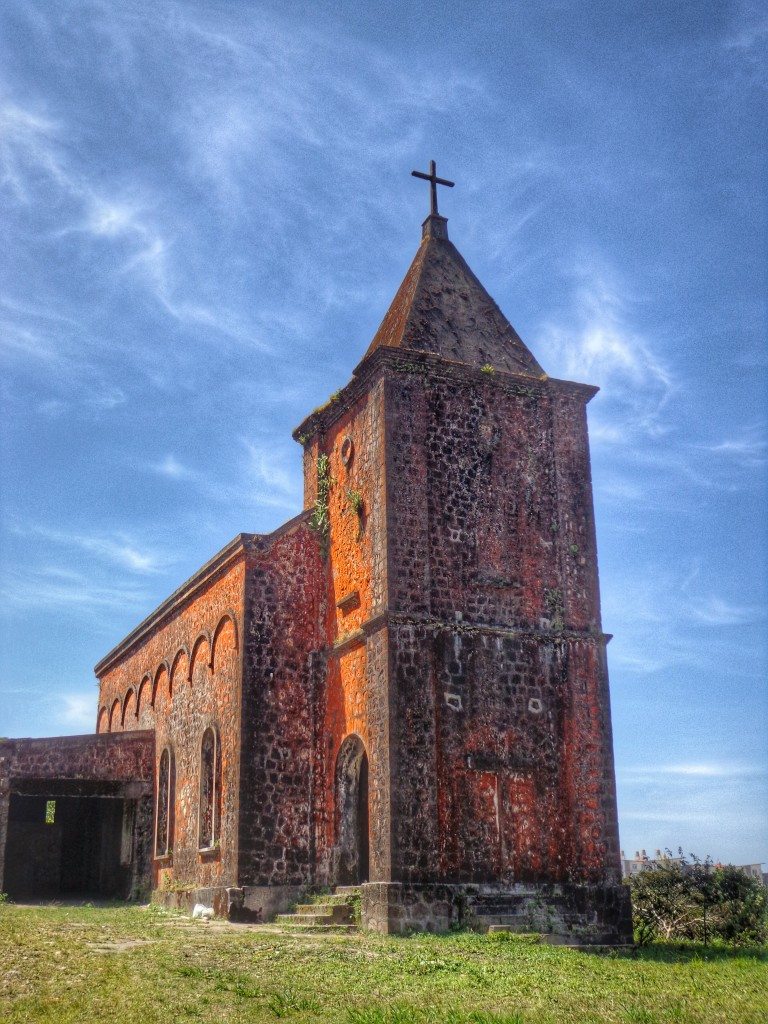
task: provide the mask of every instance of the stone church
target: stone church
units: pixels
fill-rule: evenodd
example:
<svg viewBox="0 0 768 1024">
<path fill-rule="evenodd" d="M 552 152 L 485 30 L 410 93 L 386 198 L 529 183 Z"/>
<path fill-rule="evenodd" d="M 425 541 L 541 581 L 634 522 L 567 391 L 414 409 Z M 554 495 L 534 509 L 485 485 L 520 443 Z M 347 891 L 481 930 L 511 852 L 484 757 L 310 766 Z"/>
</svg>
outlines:
<svg viewBox="0 0 768 1024">
<path fill-rule="evenodd" d="M 0 888 L 14 894 L 90 893 L 135 898 L 154 892 L 207 903 L 234 920 L 269 920 L 306 892 L 341 885 L 360 885 L 363 927 L 390 932 L 512 921 L 577 942 L 616 943 L 631 939 L 629 896 L 621 881 L 605 636 L 601 624 L 586 409 L 597 388 L 548 376 L 453 245 L 434 199 L 436 175 L 431 169 L 433 202 L 418 251 L 374 338 L 348 382 L 293 432 L 304 453 L 304 511 L 268 535 L 239 534 L 99 661 L 96 736 L 0 741 Z"/>
</svg>

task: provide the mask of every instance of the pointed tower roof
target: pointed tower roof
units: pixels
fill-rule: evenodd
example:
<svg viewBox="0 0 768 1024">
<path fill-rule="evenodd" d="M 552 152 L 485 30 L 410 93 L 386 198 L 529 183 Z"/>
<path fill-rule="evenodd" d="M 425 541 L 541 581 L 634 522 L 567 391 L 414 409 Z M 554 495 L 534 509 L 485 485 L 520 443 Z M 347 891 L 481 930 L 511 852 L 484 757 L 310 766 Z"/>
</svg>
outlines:
<svg viewBox="0 0 768 1024">
<path fill-rule="evenodd" d="M 381 347 L 400 348 L 429 352 L 477 367 L 491 365 L 497 370 L 540 378 L 547 375 L 447 236 L 447 218 L 432 213 L 424 222 L 422 242 L 410 267 L 363 360 Z"/>
</svg>

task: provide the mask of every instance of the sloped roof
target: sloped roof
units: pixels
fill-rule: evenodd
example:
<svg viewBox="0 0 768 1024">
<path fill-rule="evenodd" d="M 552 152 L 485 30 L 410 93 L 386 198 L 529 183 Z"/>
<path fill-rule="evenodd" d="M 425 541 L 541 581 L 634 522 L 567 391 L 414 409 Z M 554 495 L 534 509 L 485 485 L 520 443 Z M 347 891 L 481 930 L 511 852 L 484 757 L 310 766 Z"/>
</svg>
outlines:
<svg viewBox="0 0 768 1024">
<path fill-rule="evenodd" d="M 488 365 L 505 372 L 541 377 L 546 374 L 448 237 L 445 218 L 432 215 L 424 222 L 422 242 L 411 265 L 364 358 L 383 346 L 429 352 L 477 367 Z"/>
</svg>

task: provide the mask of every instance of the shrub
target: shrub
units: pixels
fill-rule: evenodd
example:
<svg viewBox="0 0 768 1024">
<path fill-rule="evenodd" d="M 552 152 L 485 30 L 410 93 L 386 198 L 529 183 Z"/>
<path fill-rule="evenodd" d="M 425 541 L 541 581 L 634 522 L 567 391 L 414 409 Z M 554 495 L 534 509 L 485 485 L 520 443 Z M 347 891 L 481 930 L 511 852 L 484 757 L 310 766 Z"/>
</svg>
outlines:
<svg viewBox="0 0 768 1024">
<path fill-rule="evenodd" d="M 667 856 L 655 861 L 652 866 L 632 877 L 630 883 L 636 938 L 639 944 L 645 945 L 657 938 L 697 940 L 706 943 L 714 939 L 735 945 L 762 944 L 768 939 L 768 905 L 765 886 L 733 866 L 716 866 L 708 859 L 702 861 L 692 855 L 688 861 L 682 854 L 674 859 L 668 850 Z"/>
</svg>

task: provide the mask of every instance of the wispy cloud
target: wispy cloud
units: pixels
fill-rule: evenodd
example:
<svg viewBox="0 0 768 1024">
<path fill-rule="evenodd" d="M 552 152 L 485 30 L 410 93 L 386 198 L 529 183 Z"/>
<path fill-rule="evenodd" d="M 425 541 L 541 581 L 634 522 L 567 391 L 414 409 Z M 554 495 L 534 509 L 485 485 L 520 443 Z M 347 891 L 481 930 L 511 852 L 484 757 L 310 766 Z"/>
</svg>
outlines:
<svg viewBox="0 0 768 1024">
<path fill-rule="evenodd" d="M 31 524 L 26 525 L 16 524 L 12 531 L 23 536 L 32 536 L 41 538 L 54 544 L 92 554 L 97 558 L 139 575 L 150 575 L 162 571 L 169 563 L 165 554 L 141 546 L 128 535 L 120 532 L 109 534 L 89 534 L 52 529 L 44 526 Z"/>
<path fill-rule="evenodd" d="M 201 482 L 204 478 L 200 472 L 192 469 L 179 461 L 175 455 L 169 453 L 161 460 L 147 464 L 147 469 L 152 472 L 160 476 L 176 481 L 188 481 Z"/>
<path fill-rule="evenodd" d="M 297 456 L 290 443 L 285 440 L 242 437 L 228 460 L 223 460 L 210 468 L 192 468 L 173 454 L 146 464 L 146 470 L 169 481 L 192 485 L 209 500 L 229 505 L 240 505 L 244 511 L 259 506 L 298 512 L 301 506 L 301 478 Z"/>
<path fill-rule="evenodd" d="M 605 395 L 595 411 L 591 431 L 592 442 L 630 445 L 637 441 L 638 436 L 656 438 L 668 433 L 669 427 L 662 416 L 675 386 L 672 372 L 652 343 L 634 324 L 633 309 L 639 303 L 619 280 L 618 275 L 593 258 L 582 256 L 570 273 L 573 284 L 571 299 L 561 320 L 549 320 L 542 325 L 538 342 L 554 375 L 596 384 L 605 390 Z"/>
<path fill-rule="evenodd" d="M 609 630 L 615 620 L 622 624 L 608 652 L 611 664 L 630 674 L 650 675 L 682 666 L 696 667 L 706 671 L 710 666 L 718 640 L 730 627 L 756 625 L 765 621 L 768 611 L 762 604 L 748 605 L 711 592 L 698 567 L 694 566 L 688 573 L 652 568 L 638 569 L 635 578 L 616 580 L 606 577 L 603 584 L 603 616 Z"/>
<path fill-rule="evenodd" d="M 756 470 L 765 466 L 768 462 L 768 439 L 765 423 L 741 427 L 740 431 L 715 443 L 701 446 L 702 450 L 725 462 L 733 462 L 744 468 Z"/>
<path fill-rule="evenodd" d="M 286 458 L 286 445 L 275 446 L 253 439 L 241 439 L 247 456 L 249 477 L 261 495 L 282 504 L 286 502 L 293 503 L 299 500 L 298 474 L 290 469 L 293 463 Z"/>
<path fill-rule="evenodd" d="M 696 763 L 678 763 L 655 765 L 644 765 L 628 766 L 621 769 L 619 773 L 624 778 L 648 779 L 649 777 L 664 778 L 674 778 L 679 777 L 693 780 L 705 778 L 736 778 L 754 775 L 765 775 L 768 771 L 768 766 L 739 763 L 712 762 L 700 762 Z"/>
<path fill-rule="evenodd" d="M 692 622 L 708 626 L 729 626 L 744 625 L 763 621 L 766 615 L 766 608 L 759 606 L 752 606 L 730 602 L 716 595 L 711 594 L 699 596 L 688 605 L 688 614 Z"/>
<path fill-rule="evenodd" d="M 150 593 L 142 587 L 126 583 L 109 584 L 97 581 L 89 574 L 69 572 L 54 565 L 27 569 L 25 572 L 12 570 L 5 572 L 0 583 L 0 594 L 7 607 L 30 612 L 48 611 L 63 612 L 123 612 L 127 609 L 139 610 L 147 606 L 151 598 Z"/>
</svg>

